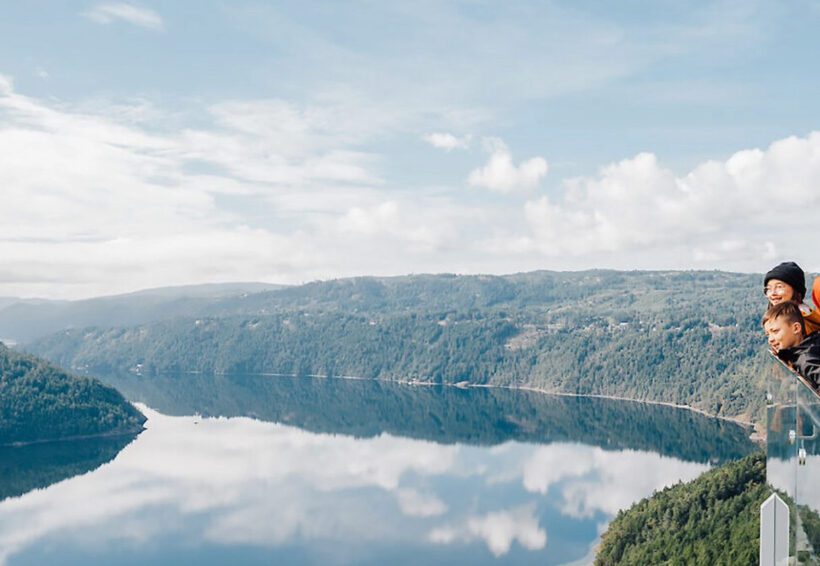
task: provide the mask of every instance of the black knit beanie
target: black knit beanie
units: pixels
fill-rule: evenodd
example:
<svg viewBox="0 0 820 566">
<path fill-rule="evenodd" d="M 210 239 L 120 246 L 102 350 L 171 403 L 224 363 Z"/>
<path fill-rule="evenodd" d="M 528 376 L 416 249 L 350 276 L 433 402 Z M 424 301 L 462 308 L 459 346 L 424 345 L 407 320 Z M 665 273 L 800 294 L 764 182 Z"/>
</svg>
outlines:
<svg viewBox="0 0 820 566">
<path fill-rule="evenodd" d="M 796 294 L 805 297 L 806 290 L 805 283 L 805 275 L 802 269 L 794 262 L 783 262 L 772 269 L 765 275 L 764 282 L 764 288 L 770 280 L 774 279 L 782 281 L 792 286 Z"/>
</svg>

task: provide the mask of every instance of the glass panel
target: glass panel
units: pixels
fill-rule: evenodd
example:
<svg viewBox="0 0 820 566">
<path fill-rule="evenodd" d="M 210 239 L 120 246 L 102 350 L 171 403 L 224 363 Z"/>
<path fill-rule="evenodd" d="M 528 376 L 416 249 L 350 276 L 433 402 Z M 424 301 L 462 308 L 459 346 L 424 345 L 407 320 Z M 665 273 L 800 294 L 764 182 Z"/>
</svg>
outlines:
<svg viewBox="0 0 820 566">
<path fill-rule="evenodd" d="M 795 375 L 775 358 L 770 365 L 767 375 L 767 480 L 789 506 L 792 526 L 797 526 L 795 502 L 799 488 L 797 483 L 798 453 L 798 436 L 800 441 L 805 441 L 804 434 L 798 435 L 797 420 L 797 393 L 799 382 Z M 795 557 L 797 553 L 796 528 L 791 528 L 789 537 L 790 557 Z M 806 537 L 800 537 L 800 542 L 804 541 Z M 801 558 L 805 558 L 805 553 L 801 552 Z"/>
<path fill-rule="evenodd" d="M 797 514 L 795 526 L 796 534 L 797 555 L 800 563 L 820 564 L 817 557 L 820 553 L 820 434 L 820 398 L 812 388 L 804 382 L 794 378 L 797 384 L 797 412 L 795 445 L 797 450 L 796 483 L 796 492 Z"/>
</svg>

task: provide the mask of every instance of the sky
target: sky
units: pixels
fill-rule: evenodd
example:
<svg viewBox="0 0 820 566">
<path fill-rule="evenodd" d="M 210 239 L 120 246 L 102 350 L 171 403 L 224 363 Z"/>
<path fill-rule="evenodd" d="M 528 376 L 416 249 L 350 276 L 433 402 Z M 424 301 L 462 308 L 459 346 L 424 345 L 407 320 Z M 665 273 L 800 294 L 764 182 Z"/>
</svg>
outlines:
<svg viewBox="0 0 820 566">
<path fill-rule="evenodd" d="M 623 2 L 373 2 L 147 1 L 138 3 L 30 0 L 5 2 L 0 36 L 0 296 L 76 299 L 171 285 L 239 281 L 294 284 L 349 276 L 424 273 L 498 274 L 545 269 L 710 269 L 762 273 L 781 261 L 796 260 L 809 272 L 820 272 L 820 144 L 819 1 Z"/>
</svg>

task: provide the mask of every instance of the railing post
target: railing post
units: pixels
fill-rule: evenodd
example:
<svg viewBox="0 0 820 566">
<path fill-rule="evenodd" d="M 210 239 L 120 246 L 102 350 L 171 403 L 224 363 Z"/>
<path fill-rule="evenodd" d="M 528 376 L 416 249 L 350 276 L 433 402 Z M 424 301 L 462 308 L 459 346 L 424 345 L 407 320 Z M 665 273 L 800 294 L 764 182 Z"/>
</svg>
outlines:
<svg viewBox="0 0 820 566">
<path fill-rule="evenodd" d="M 789 523 L 790 519 L 788 505 L 774 492 L 760 507 L 760 536 L 759 559 L 760 566 L 787 566 L 789 557 Z"/>
</svg>

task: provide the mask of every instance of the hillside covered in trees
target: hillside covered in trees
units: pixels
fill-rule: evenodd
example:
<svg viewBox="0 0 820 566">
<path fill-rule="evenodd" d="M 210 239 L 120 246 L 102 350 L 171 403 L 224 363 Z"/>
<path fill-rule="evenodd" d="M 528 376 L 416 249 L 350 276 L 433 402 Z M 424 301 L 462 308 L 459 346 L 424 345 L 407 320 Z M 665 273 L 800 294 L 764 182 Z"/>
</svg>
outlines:
<svg viewBox="0 0 820 566">
<path fill-rule="evenodd" d="M 556 392 L 604 395 L 689 405 L 715 415 L 754 419 L 761 415 L 763 392 L 762 368 L 768 362 L 758 320 L 766 302 L 759 291 L 760 276 L 717 272 L 636 272 L 590 271 L 573 273 L 537 272 L 505 276 L 426 275 L 391 278 L 359 278 L 315 283 L 217 300 L 204 305 L 198 315 L 160 320 L 138 326 L 65 330 L 29 344 L 28 349 L 64 366 L 94 372 L 128 369 L 137 372 L 279 373 L 301 375 L 350 375 L 368 378 L 533 387 Z"/>
<path fill-rule="evenodd" d="M 92 378 L 73 376 L 42 360 L 34 357 L 20 354 L 0 344 L 0 445 L 110 434 L 139 432 L 146 418 L 126 401 L 120 393 Z"/>
<path fill-rule="evenodd" d="M 743 459 L 709 471 L 691 482 L 667 488 L 623 511 L 612 521 L 602 539 L 595 561 L 595 566 L 666 564 L 701 564 L 733 566 L 758 564 L 759 532 L 759 507 L 772 491 L 766 484 L 765 454 L 758 452 Z"/>
</svg>

